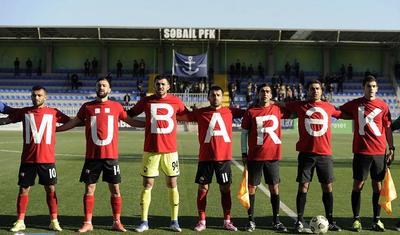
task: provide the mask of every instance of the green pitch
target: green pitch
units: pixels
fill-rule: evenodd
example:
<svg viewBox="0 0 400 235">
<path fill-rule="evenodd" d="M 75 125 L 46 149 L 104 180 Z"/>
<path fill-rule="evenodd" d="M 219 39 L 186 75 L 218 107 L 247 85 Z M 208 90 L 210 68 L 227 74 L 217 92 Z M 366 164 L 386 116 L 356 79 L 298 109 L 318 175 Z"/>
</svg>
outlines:
<svg viewBox="0 0 400 235">
<path fill-rule="evenodd" d="M 78 181 L 84 158 L 85 142 L 83 130 L 57 134 L 57 144 L 56 148 L 58 181 L 57 192 L 59 203 L 59 220 L 64 230 L 62 234 L 75 234 L 82 222 L 83 216 L 82 198 L 84 187 Z M 122 221 L 126 226 L 128 233 L 133 233 L 134 226 L 140 221 L 139 198 L 142 187 L 142 179 L 139 173 L 139 168 L 143 145 L 143 132 L 122 131 L 119 137 L 120 162 L 122 178 L 121 188 L 123 199 Z M 0 234 L 12 234 L 8 230 L 16 218 L 15 202 L 18 190 L 17 184 L 17 177 L 22 139 L 21 132 L 10 132 L 2 131 L 0 135 L 0 189 Z M 197 165 L 197 155 L 198 148 L 197 137 L 196 133 L 178 133 L 178 139 L 181 173 L 178 184 L 180 195 L 180 222 L 184 233 L 194 233 L 193 228 L 197 221 L 196 199 L 197 195 L 197 186 L 194 182 Z M 339 234 L 353 233 L 349 231 L 352 216 L 350 198 L 352 184 L 351 161 L 351 150 L 352 138 L 351 134 L 334 134 L 332 139 L 335 162 L 334 207 L 334 214 L 338 224 L 345 230 Z M 288 132 L 283 132 L 283 160 L 281 164 L 281 199 L 291 210 L 296 211 L 295 201 L 297 188 L 295 180 L 297 167 L 297 154 L 294 149 L 298 133 Z M 145 234 L 172 234 L 168 230 L 170 212 L 164 176 L 160 176 L 157 180 L 152 192 L 152 201 L 149 214 L 150 230 Z M 49 221 L 44 189 L 36 184 L 31 190 L 26 220 L 27 233 L 46 233 Z M 91 234 L 116 234 L 110 230 L 112 221 L 108 189 L 105 183 L 99 181 L 96 191 L 93 225 L 95 230 Z M 222 230 L 222 211 L 219 192 L 216 184 L 212 184 L 208 197 L 207 212 L 207 230 L 201 233 L 208 234 L 229 233 Z M 272 215 L 269 198 L 259 190 L 256 196 L 256 220 L 257 226 L 256 233 L 274 233 L 271 229 L 271 219 Z M 242 232 L 247 220 L 247 214 L 245 209 L 239 205 L 236 196 L 241 172 L 236 166 L 232 165 L 234 177 L 232 188 L 232 221 Z M 319 214 L 324 215 L 324 211 L 321 199 L 321 190 L 315 176 L 307 200 L 305 214 L 307 221 L 312 217 Z M 370 179 L 365 185 L 362 195 L 362 206 L 361 211 L 364 233 L 374 233 L 370 230 L 372 212 Z M 396 199 L 392 204 L 394 212 L 393 216 L 388 216 L 382 211 L 383 221 L 389 233 L 394 233 L 394 227 L 399 215 L 399 203 Z M 240 138 L 239 133 L 234 133 L 234 159 L 240 160 Z M 281 210 L 281 221 L 292 231 L 294 220 Z M 391 169 L 395 183 L 399 183 L 399 166 L 396 162 Z M 400 135 L 395 136 L 396 145 L 400 146 Z"/>
</svg>

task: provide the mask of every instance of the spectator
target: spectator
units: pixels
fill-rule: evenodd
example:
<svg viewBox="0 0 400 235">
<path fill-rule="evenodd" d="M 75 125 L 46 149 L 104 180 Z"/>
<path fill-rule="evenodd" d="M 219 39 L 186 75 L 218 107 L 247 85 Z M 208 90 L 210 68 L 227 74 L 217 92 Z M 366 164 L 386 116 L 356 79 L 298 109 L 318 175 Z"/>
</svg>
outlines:
<svg viewBox="0 0 400 235">
<path fill-rule="evenodd" d="M 143 81 L 139 79 L 137 81 L 136 87 L 140 97 L 146 96 L 145 95 L 143 88 Z"/>
<path fill-rule="evenodd" d="M 72 90 L 77 89 L 81 86 L 82 86 L 82 82 L 79 81 L 79 78 L 77 74 L 75 73 L 71 75 L 71 88 Z"/>
<path fill-rule="evenodd" d="M 85 77 L 89 77 L 90 75 L 90 64 L 89 59 L 86 59 L 85 63 L 84 61 L 84 75 Z"/>
<path fill-rule="evenodd" d="M 299 75 L 299 80 L 300 84 L 302 84 L 303 87 L 305 83 L 305 75 L 303 70 L 300 70 Z"/>
<path fill-rule="evenodd" d="M 129 105 L 130 101 L 131 101 L 131 97 L 130 97 L 129 93 L 126 93 L 124 97 L 123 96 L 124 104 L 125 105 L 127 105 L 125 106 Z"/>
<path fill-rule="evenodd" d="M 235 66 L 233 63 L 230 65 L 229 72 L 230 81 L 233 81 L 234 80 L 235 72 L 236 74 L 235 70 Z"/>
<path fill-rule="evenodd" d="M 32 66 L 33 66 L 32 62 L 30 58 L 28 58 L 28 60 L 26 62 L 26 76 L 27 76 L 31 77 L 32 73 Z"/>
<path fill-rule="evenodd" d="M 303 89 L 304 87 L 300 82 L 298 85 L 297 98 L 297 100 L 305 100 L 305 97 Z"/>
<path fill-rule="evenodd" d="M 241 71 L 241 64 L 239 59 L 237 59 L 235 66 L 235 73 L 237 77 L 240 77 Z"/>
<path fill-rule="evenodd" d="M 145 71 L 146 67 L 145 63 L 143 59 L 141 59 L 139 65 L 139 75 L 142 79 L 145 75 Z"/>
<path fill-rule="evenodd" d="M 348 65 L 347 72 L 347 76 L 348 80 L 351 80 L 353 76 L 353 67 L 351 63 Z"/>
<path fill-rule="evenodd" d="M 123 65 L 121 61 L 119 60 L 118 60 L 116 65 L 117 67 L 117 77 L 122 77 L 122 71 Z"/>
<path fill-rule="evenodd" d="M 293 92 L 289 84 L 288 86 L 287 84 L 286 89 L 286 95 L 284 100 L 285 102 L 292 101 L 293 99 Z"/>
<path fill-rule="evenodd" d="M 97 57 L 94 57 L 91 63 L 92 67 L 92 75 L 93 77 L 97 77 L 98 75 L 98 62 L 96 58 Z"/>
<path fill-rule="evenodd" d="M 205 81 L 204 83 L 203 78 L 199 83 L 199 91 L 200 93 L 204 93 L 205 91 Z"/>
<path fill-rule="evenodd" d="M 271 79 L 272 88 L 273 86 L 274 88 L 277 82 L 277 78 L 275 73 L 274 73 Z"/>
<path fill-rule="evenodd" d="M 286 97 L 286 86 L 283 84 L 282 83 L 279 87 L 277 100 L 280 101 L 284 101 Z"/>
<path fill-rule="evenodd" d="M 346 69 L 344 64 L 342 64 L 340 68 L 340 76 L 343 76 L 343 78 L 346 74 Z"/>
<path fill-rule="evenodd" d="M 298 61 L 296 60 L 298 59 L 295 59 L 294 66 L 295 77 L 298 78 L 299 78 L 300 65 Z"/>
<path fill-rule="evenodd" d="M 135 59 L 133 63 L 133 77 L 137 77 L 139 72 L 139 65 L 136 59 Z"/>
<path fill-rule="evenodd" d="M 285 75 L 286 81 L 290 81 L 291 70 L 291 66 L 288 61 L 287 61 L 284 68 L 285 72 Z"/>
<path fill-rule="evenodd" d="M 42 74 L 42 67 L 41 69 L 42 65 L 42 61 L 43 60 L 39 59 L 38 63 L 37 72 L 36 70 L 37 76 L 41 76 Z"/>
<path fill-rule="evenodd" d="M 264 68 L 261 62 L 259 62 L 257 69 L 258 74 L 259 78 L 264 79 Z"/>
<path fill-rule="evenodd" d="M 236 92 L 239 93 L 241 92 L 241 83 L 240 79 L 238 79 L 234 82 L 236 82 Z"/>
<path fill-rule="evenodd" d="M 17 56 L 14 62 L 14 76 L 19 76 L 20 70 L 20 62 L 18 57 Z"/>
<path fill-rule="evenodd" d="M 247 68 L 245 63 L 242 63 L 242 65 L 240 73 L 242 78 L 243 78 L 247 77 L 248 73 Z"/>
<path fill-rule="evenodd" d="M 343 84 L 344 80 L 345 76 L 344 78 L 345 75 L 344 74 L 339 76 L 338 75 L 337 82 L 337 93 L 341 92 L 342 94 L 343 90 Z"/>
<path fill-rule="evenodd" d="M 233 100 L 235 100 L 236 92 L 237 89 L 236 84 L 235 82 L 232 82 L 228 84 L 228 91 L 230 100 L 230 104 L 233 105 L 235 101 Z"/>
<path fill-rule="evenodd" d="M 254 74 L 254 69 L 252 64 L 250 64 L 247 69 L 247 74 L 249 78 L 252 78 Z"/>
<path fill-rule="evenodd" d="M 253 85 L 251 81 L 249 82 L 248 83 L 247 88 L 246 101 L 248 105 L 252 102 L 253 98 Z"/>
</svg>

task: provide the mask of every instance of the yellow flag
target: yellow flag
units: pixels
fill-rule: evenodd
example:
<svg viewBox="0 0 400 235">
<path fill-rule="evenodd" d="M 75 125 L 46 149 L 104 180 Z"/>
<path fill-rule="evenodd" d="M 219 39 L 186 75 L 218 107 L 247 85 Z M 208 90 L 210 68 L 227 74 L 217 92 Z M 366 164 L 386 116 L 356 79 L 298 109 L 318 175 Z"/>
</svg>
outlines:
<svg viewBox="0 0 400 235">
<path fill-rule="evenodd" d="M 385 210 L 388 215 L 391 215 L 392 213 L 391 201 L 392 201 L 397 198 L 397 193 L 395 187 L 389 168 L 387 168 L 386 171 L 383 183 L 381 192 L 380 193 L 379 205 Z"/>
<path fill-rule="evenodd" d="M 247 181 L 248 176 L 248 172 L 246 166 L 242 174 L 242 178 L 240 183 L 239 190 L 237 194 L 237 196 L 241 205 L 243 205 L 246 209 L 250 208 L 249 194 L 248 189 L 248 179 Z"/>
</svg>

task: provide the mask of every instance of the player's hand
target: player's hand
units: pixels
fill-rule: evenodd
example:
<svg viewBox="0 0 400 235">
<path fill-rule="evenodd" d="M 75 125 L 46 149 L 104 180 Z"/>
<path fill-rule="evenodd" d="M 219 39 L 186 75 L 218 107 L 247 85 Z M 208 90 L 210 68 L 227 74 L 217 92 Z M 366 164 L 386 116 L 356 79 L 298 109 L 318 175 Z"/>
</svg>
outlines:
<svg viewBox="0 0 400 235">
<path fill-rule="evenodd" d="M 394 159 L 394 151 L 393 149 L 389 149 L 389 151 L 386 155 L 386 162 L 388 167 L 389 167 Z"/>
<path fill-rule="evenodd" d="M 242 161 L 243 165 L 247 165 L 247 161 L 248 157 L 247 153 L 242 153 Z"/>
</svg>

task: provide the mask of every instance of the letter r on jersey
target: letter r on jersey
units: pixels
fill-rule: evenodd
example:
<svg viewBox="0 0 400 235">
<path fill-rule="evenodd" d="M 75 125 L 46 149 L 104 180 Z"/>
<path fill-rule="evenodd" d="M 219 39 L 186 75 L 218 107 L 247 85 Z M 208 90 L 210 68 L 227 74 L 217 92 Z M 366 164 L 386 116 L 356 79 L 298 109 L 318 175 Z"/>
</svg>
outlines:
<svg viewBox="0 0 400 235">
<path fill-rule="evenodd" d="M 257 131 L 257 145 L 263 145 L 264 141 L 264 133 L 268 133 L 271 138 L 275 144 L 281 144 L 281 141 L 275 131 L 278 128 L 279 124 L 278 118 L 274 115 L 268 115 L 264 116 L 260 116 L 256 117 Z M 266 122 L 267 121 L 272 121 L 272 126 L 268 127 L 264 127 L 264 122 Z"/>
</svg>

